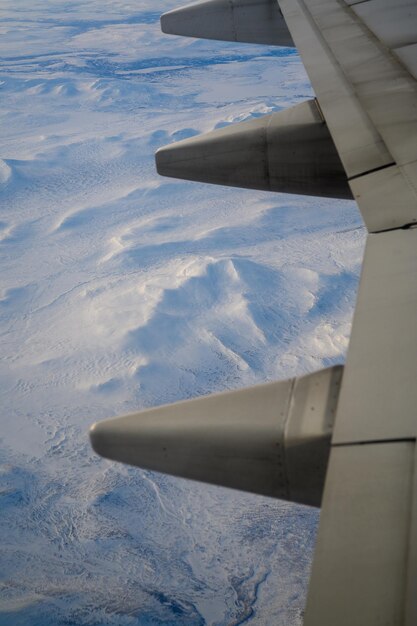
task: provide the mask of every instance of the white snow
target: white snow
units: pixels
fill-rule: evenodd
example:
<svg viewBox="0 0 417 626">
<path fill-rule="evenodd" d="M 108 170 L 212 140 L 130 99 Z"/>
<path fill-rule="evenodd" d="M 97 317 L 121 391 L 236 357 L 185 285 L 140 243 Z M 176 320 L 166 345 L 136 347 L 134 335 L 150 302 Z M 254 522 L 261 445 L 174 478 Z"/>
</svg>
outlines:
<svg viewBox="0 0 417 626">
<path fill-rule="evenodd" d="M 285 108 L 313 95 L 299 58 L 293 51 L 168 37 L 159 32 L 158 14 L 178 5 L 178 1 L 4 0 L 1 7 L 0 88 L 2 93 L 0 155 L 0 332 L 1 336 L 0 387 L 1 399 L 0 482 L 2 540 L 0 622 L 5 625 L 115 624 L 300 624 L 317 518 L 316 512 L 270 500 L 180 481 L 105 462 L 91 452 L 86 431 L 94 420 L 192 396 L 302 374 L 343 360 L 348 340 L 365 233 L 354 203 L 223 188 L 158 178 L 152 154 L 161 145 L 227 124 Z"/>
</svg>

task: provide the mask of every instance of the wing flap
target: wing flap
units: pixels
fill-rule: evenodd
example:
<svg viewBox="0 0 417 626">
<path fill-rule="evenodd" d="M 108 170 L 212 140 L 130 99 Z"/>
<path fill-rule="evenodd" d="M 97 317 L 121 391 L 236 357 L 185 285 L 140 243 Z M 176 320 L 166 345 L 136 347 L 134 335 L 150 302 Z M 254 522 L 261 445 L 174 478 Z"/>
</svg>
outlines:
<svg viewBox="0 0 417 626">
<path fill-rule="evenodd" d="M 340 444 L 351 442 L 412 438 L 417 436 L 416 410 L 417 404 L 416 364 L 417 343 L 417 228 L 370 235 L 367 240 L 362 273 L 347 359 L 333 442 Z"/>
<path fill-rule="evenodd" d="M 404 47 L 395 49 L 395 54 L 407 69 L 416 81 L 417 79 L 417 43 L 410 45 Z"/>
<path fill-rule="evenodd" d="M 394 50 L 417 42 L 417 5 L 414 0 L 376 0 L 368 0 L 364 2 L 356 2 L 349 0 L 345 0 L 351 7 L 354 12 L 375 35 L 382 42 L 390 49 Z"/>
<path fill-rule="evenodd" d="M 417 221 L 417 83 L 403 65 L 354 12 L 359 6 L 350 7 L 345 3 L 332 0 L 280 0 L 280 5 L 301 54 L 332 136 L 350 180 L 386 168 L 397 167 L 396 175 L 402 179 L 397 188 L 402 206 L 407 206 L 407 211 L 397 212 L 395 203 L 388 207 L 383 194 L 372 190 L 372 180 L 364 178 L 359 194 L 357 182 L 352 183 L 351 187 L 369 230 L 374 231 L 403 226 Z"/>
<path fill-rule="evenodd" d="M 392 164 L 393 160 L 380 135 L 361 105 L 351 85 L 341 70 L 304 3 L 290 0 L 280 0 L 280 6 L 291 29 L 317 97 L 348 177 L 354 177 L 366 172 Z"/>
<path fill-rule="evenodd" d="M 407 603 L 406 592 L 409 573 L 407 565 L 411 539 L 415 461 L 415 441 L 333 447 L 329 465 L 319 531 L 313 565 L 305 618 L 305 626 L 379 626 L 405 626 L 405 616 Z M 416 622 L 408 622 L 406 626 L 414 626 Z"/>
<path fill-rule="evenodd" d="M 417 216 L 415 207 L 416 199 L 412 189 L 414 175 L 411 168 L 405 167 L 401 169 L 396 164 L 352 179 L 348 183 L 360 208 L 362 216 L 367 227 L 370 232 L 375 232 L 399 228 L 417 222 Z M 410 185 L 406 184 L 405 177 L 410 180 Z"/>
</svg>

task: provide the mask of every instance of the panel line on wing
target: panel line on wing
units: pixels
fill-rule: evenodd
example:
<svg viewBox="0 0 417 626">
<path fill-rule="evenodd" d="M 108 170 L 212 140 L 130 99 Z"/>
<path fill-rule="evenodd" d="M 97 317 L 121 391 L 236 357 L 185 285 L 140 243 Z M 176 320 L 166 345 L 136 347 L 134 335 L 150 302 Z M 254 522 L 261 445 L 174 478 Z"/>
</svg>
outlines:
<svg viewBox="0 0 417 626">
<path fill-rule="evenodd" d="M 387 443 L 394 443 L 413 442 L 417 441 L 415 437 L 407 437 L 403 438 L 399 438 L 383 439 L 377 439 L 371 440 L 373 439 L 367 440 L 369 439 L 342 442 L 338 443 L 338 442 L 332 444 L 332 448 L 335 447 L 342 447 L 358 445 L 371 445 Z"/>
<path fill-rule="evenodd" d="M 392 162 L 385 165 L 377 167 L 348 178 L 349 181 L 351 181 L 361 177 L 384 169 L 393 166 L 397 165 L 396 164 L 395 162 Z"/>
<path fill-rule="evenodd" d="M 305 626 L 350 626 L 354 624 L 370 626 L 393 625 L 404 625 L 405 603 L 405 591 L 408 580 L 406 558 L 410 545 L 410 521 L 413 503 L 411 497 L 414 480 L 414 471 L 415 442 L 396 442 L 382 445 L 333 447 L 331 452 L 305 616 Z M 415 622 L 411 622 L 406 626 L 415 626 Z"/>
</svg>

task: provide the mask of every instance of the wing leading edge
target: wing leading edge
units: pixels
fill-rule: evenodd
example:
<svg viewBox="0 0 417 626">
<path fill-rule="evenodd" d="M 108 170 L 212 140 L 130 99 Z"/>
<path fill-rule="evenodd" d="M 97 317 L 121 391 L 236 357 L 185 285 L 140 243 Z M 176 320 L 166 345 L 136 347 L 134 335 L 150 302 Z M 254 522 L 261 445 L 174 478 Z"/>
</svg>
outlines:
<svg viewBox="0 0 417 626">
<path fill-rule="evenodd" d="M 284 382 L 157 409 L 95 425 L 91 434 L 93 446 L 104 456 L 152 469 L 317 505 L 322 499 L 323 478 L 313 486 L 308 483 L 308 460 L 316 459 L 326 476 L 319 531 L 305 616 L 305 626 L 415 626 L 417 622 L 417 448 L 417 360 L 417 188 L 417 6 L 414 0 L 278 0 L 210 0 L 173 11 L 161 18 L 163 31 L 173 34 L 277 45 L 297 45 L 319 102 L 307 103 L 253 123 L 239 124 L 164 148 L 157 155 L 158 170 L 165 175 L 230 185 L 334 197 L 355 197 L 369 232 L 350 342 L 339 398 L 339 370 L 319 372 L 296 382 Z M 307 417 L 312 392 L 319 408 L 315 421 Z M 292 471 L 297 478 L 299 492 L 289 489 Z M 309 107 L 314 119 L 309 125 L 303 116 Z M 144 450 L 150 441 L 155 453 L 150 457 Z M 257 465 L 256 455 L 272 462 Z M 248 481 L 249 468 L 257 467 L 254 476 Z M 281 453 L 265 454 L 275 446 Z"/>
</svg>

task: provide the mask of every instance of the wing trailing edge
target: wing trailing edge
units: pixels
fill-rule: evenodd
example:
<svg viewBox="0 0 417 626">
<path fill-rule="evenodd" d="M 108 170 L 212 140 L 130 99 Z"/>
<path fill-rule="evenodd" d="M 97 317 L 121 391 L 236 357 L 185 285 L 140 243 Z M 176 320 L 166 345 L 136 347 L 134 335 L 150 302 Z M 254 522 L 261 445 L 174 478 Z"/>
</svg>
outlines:
<svg viewBox="0 0 417 626">
<path fill-rule="evenodd" d="M 92 446 L 97 453 L 107 458 L 147 469 L 314 506 L 320 506 L 343 367 L 337 366 L 302 377 L 209 396 L 150 409 L 123 417 L 103 421 L 94 425 L 90 432 Z"/>
</svg>

